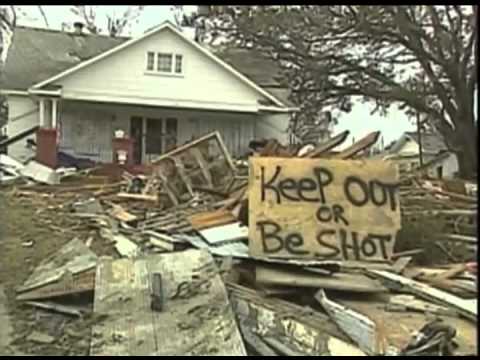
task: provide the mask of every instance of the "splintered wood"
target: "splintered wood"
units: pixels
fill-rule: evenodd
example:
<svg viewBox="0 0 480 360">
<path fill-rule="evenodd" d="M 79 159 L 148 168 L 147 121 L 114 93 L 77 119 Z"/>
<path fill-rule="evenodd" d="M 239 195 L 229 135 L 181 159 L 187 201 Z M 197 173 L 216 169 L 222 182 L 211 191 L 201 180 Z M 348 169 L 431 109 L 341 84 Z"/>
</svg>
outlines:
<svg viewBox="0 0 480 360">
<path fill-rule="evenodd" d="M 359 260 L 388 260 L 392 256 L 396 235 L 400 227 L 400 208 L 398 192 L 398 173 L 393 164 L 381 161 L 302 159 L 267 158 L 250 158 L 249 200 L 249 225 L 250 254 L 254 256 L 292 258 Z"/>
<path fill-rule="evenodd" d="M 101 320 L 93 326 L 90 355 L 148 356 L 153 355 L 222 355 L 226 356 L 247 355 L 229 302 L 226 290 L 212 257 L 208 252 L 190 250 L 163 255 L 156 255 L 141 259 L 123 259 L 114 261 L 110 260 L 101 262 L 97 269 L 94 309 L 95 315 Z M 152 282 L 153 274 L 161 274 L 161 291 L 155 291 L 163 295 L 161 312 L 151 309 Z"/>
</svg>

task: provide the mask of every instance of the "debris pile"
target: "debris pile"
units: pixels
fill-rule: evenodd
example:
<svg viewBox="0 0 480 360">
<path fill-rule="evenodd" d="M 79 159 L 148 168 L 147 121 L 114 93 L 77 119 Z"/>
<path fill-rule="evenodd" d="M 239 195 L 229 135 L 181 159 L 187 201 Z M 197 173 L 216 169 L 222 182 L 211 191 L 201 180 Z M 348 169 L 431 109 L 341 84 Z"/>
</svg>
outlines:
<svg viewBox="0 0 480 360">
<path fill-rule="evenodd" d="M 29 180 L 30 184 L 10 186 L 9 197 L 38 206 L 38 222 L 71 240 L 39 264 L 25 283 L 17 288 L 16 301 L 40 311 L 51 311 L 73 318 L 93 317 L 89 338 L 89 355 L 248 355 L 466 355 L 476 353 L 477 275 L 472 254 L 455 252 L 450 244 L 461 243 L 476 251 L 476 205 L 471 186 L 463 186 L 463 193 L 445 183 L 438 184 L 413 177 L 399 184 L 397 170 L 388 162 L 363 158 L 379 137 L 377 131 L 341 151 L 333 151 L 349 136 L 346 131 L 317 146 L 283 146 L 274 140 L 255 143 L 255 154 L 249 160 L 248 172 L 241 174 L 228 152 L 219 134 L 215 132 L 160 156 L 153 162 L 151 171 L 142 174 L 123 169 L 120 178 L 113 179 L 101 175 L 101 169 L 61 172 L 34 165 L 10 164 L 8 158 L 0 158 L 1 169 L 9 176 Z M 396 235 L 415 222 L 422 224 L 424 217 L 441 219 L 440 231 L 429 235 L 441 244 L 448 261 L 442 264 L 420 266 L 416 260 L 424 251 L 413 238 L 410 246 L 400 246 L 403 237 Z M 50 335 L 32 332 L 29 340 L 47 345 L 57 340 Z M 68 297 L 86 295 L 79 304 L 69 303 Z M 22 246 L 35 248 L 37 239 Z"/>
</svg>

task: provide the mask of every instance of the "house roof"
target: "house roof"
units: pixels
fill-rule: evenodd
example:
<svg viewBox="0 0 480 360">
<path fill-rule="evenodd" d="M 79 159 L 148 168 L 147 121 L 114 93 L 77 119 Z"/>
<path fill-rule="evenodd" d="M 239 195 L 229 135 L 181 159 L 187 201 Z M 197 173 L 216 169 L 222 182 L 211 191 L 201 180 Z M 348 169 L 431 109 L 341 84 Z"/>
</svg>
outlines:
<svg viewBox="0 0 480 360">
<path fill-rule="evenodd" d="M 440 134 L 430 133 L 422 133 L 421 135 L 422 147 L 425 152 L 437 153 L 448 150 L 447 146 L 444 141 Z M 406 132 L 407 136 L 417 143 L 419 143 L 418 135 L 417 132 Z"/>
<path fill-rule="evenodd" d="M 295 106 L 289 99 L 290 92 L 288 88 L 282 85 L 279 80 L 281 74 L 281 70 L 277 63 L 270 59 L 266 58 L 259 53 L 253 50 L 234 48 L 227 48 L 217 50 L 213 49 L 214 53 L 224 61 L 241 72 L 247 77 L 251 79 L 260 86 L 287 105 L 292 107 Z"/>
<path fill-rule="evenodd" d="M 24 27 L 16 27 L 6 61 L 1 80 L 2 89 L 15 90 L 26 90 L 31 86 L 53 76 L 124 42 L 128 38 L 113 38 L 108 36 L 84 34 L 80 35 L 61 31 Z"/>
<path fill-rule="evenodd" d="M 8 55 L 4 70 L 1 76 L 2 88 L 10 90 L 26 90 L 32 86 L 38 84 L 73 68 L 106 52 L 131 39 L 124 37 L 117 37 L 113 38 L 108 36 L 87 34 L 77 35 L 73 33 L 54 30 L 25 27 L 17 27 L 14 36 Z M 228 51 L 216 52 L 215 55 L 260 87 L 270 95 L 274 97 L 287 106 L 294 106 L 288 99 L 289 91 L 284 87 L 279 86 L 279 82 L 275 79 L 278 73 L 278 69 L 273 62 L 247 50 L 234 49 Z M 159 31 L 158 28 L 151 31 Z"/>
<path fill-rule="evenodd" d="M 422 150 L 424 153 L 437 154 L 441 152 L 448 151 L 448 149 L 441 135 L 429 132 L 421 134 Z M 405 132 L 391 147 L 387 154 L 396 154 L 403 146 L 407 141 L 415 141 L 418 145 L 419 141 L 417 132 Z"/>
</svg>

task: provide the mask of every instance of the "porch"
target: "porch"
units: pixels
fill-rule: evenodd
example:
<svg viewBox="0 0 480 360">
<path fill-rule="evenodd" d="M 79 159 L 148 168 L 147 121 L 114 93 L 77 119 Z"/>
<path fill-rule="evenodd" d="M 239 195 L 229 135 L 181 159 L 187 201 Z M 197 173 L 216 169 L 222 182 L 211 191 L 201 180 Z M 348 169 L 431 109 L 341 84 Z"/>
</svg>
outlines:
<svg viewBox="0 0 480 360">
<path fill-rule="evenodd" d="M 256 137 L 283 137 L 287 140 L 288 115 L 282 113 L 280 118 L 277 114 L 197 110 L 94 102 L 53 99 L 41 99 L 39 103 L 39 122 L 41 127 L 58 129 L 59 133 L 58 150 L 77 157 L 88 158 L 95 161 L 108 163 L 113 161 L 112 140 L 116 131 L 121 130 L 134 141 L 134 163 L 149 163 L 161 154 L 213 131 L 219 131 L 229 152 L 234 158 L 247 154 L 249 142 Z"/>
</svg>

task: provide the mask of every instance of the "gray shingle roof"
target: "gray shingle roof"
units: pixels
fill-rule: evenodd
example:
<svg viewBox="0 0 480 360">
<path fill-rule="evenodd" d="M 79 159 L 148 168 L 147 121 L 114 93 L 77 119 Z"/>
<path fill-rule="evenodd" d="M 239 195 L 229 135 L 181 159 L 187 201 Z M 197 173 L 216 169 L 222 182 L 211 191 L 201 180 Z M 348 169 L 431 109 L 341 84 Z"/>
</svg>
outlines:
<svg viewBox="0 0 480 360">
<path fill-rule="evenodd" d="M 37 83 L 53 76 L 114 47 L 130 39 L 123 37 L 112 38 L 108 36 L 87 34 L 77 35 L 73 33 L 54 30 L 25 27 L 16 27 L 12 43 L 8 55 L 4 70 L 1 75 L 0 88 L 14 90 L 25 90 Z M 215 52 L 216 55 L 277 98 L 286 104 L 292 106 L 288 99 L 288 90 L 280 85 L 276 78 L 279 73 L 279 69 L 273 61 L 264 58 L 248 50 L 240 49 L 232 49 L 227 51 Z"/>
<path fill-rule="evenodd" d="M 61 72 L 101 53 L 129 39 L 126 38 L 114 38 L 106 36 L 85 34 L 79 35 L 53 30 L 23 27 L 17 27 L 8 54 L 1 80 L 1 88 L 12 90 L 25 90 L 34 84 L 47 79 Z"/>
<path fill-rule="evenodd" d="M 436 154 L 440 152 L 448 150 L 447 146 L 446 146 L 445 142 L 440 134 L 430 133 L 422 133 L 421 135 L 422 147 L 423 151 Z M 418 135 L 417 132 L 406 132 L 407 136 L 411 138 L 415 142 L 419 143 Z"/>
</svg>

